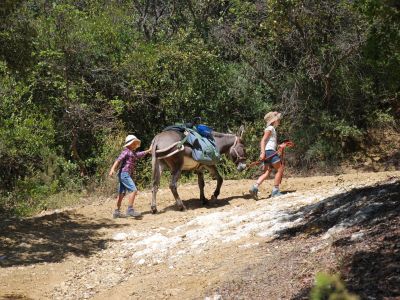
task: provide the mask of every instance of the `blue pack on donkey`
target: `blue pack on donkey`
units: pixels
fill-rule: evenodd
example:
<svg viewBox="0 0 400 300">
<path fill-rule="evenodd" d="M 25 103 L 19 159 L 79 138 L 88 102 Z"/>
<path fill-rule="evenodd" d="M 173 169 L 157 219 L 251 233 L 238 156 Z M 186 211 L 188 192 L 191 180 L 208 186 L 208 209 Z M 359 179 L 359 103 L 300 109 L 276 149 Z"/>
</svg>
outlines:
<svg viewBox="0 0 400 300">
<path fill-rule="evenodd" d="M 212 135 L 212 129 L 205 125 L 200 124 L 196 126 L 196 130 L 191 129 L 187 129 L 188 135 L 187 143 L 191 145 L 193 150 L 192 152 L 192 156 L 194 160 L 199 162 L 203 164 L 214 164 L 220 160 L 220 154 L 216 147 L 214 138 Z"/>
</svg>

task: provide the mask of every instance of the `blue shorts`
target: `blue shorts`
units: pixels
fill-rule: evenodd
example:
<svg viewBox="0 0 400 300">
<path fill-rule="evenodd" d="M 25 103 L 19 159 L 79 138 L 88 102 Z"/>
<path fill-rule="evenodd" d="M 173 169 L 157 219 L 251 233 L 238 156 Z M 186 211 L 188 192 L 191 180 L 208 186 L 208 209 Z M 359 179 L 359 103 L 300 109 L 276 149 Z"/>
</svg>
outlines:
<svg viewBox="0 0 400 300">
<path fill-rule="evenodd" d="M 276 151 L 272 150 L 267 150 L 265 151 L 266 155 L 266 160 L 264 161 L 264 165 L 269 165 L 274 164 L 278 162 L 280 162 L 280 157 L 278 153 Z"/>
<path fill-rule="evenodd" d="M 121 195 L 121 193 L 126 193 L 126 191 L 131 192 L 137 191 L 137 189 L 129 173 L 127 172 L 122 172 L 118 174 L 119 182 L 119 186 L 118 191 Z"/>
</svg>

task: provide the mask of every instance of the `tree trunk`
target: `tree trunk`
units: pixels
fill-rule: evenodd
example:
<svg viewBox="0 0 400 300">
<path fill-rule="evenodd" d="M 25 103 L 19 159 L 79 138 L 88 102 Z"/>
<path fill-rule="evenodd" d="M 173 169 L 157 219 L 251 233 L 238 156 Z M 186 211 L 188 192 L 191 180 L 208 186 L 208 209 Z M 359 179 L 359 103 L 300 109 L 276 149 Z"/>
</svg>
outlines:
<svg viewBox="0 0 400 300">
<path fill-rule="evenodd" d="M 77 163 L 80 169 L 80 174 L 82 177 L 87 175 L 87 171 L 85 166 L 79 155 L 77 147 L 78 139 L 78 135 L 76 131 L 74 130 L 72 134 L 73 134 L 71 145 L 72 156 L 73 158 Z"/>
</svg>

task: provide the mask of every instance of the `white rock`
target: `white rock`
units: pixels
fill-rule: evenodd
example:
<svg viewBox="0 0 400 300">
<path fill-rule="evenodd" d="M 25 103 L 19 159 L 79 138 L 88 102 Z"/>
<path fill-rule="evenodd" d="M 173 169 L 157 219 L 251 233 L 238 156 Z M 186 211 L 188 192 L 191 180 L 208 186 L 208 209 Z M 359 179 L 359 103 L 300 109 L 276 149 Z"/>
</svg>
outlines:
<svg viewBox="0 0 400 300">
<path fill-rule="evenodd" d="M 356 241 L 362 239 L 365 235 L 365 233 L 361 232 L 356 233 L 352 234 L 350 240 L 352 241 Z"/>
<path fill-rule="evenodd" d="M 204 300 L 222 300 L 222 296 L 218 294 L 214 294 L 216 295 L 209 297 L 205 297 Z"/>
<path fill-rule="evenodd" d="M 120 241 L 125 240 L 128 236 L 128 234 L 124 233 L 120 232 L 122 233 L 118 233 L 113 236 L 113 240 Z"/>
</svg>

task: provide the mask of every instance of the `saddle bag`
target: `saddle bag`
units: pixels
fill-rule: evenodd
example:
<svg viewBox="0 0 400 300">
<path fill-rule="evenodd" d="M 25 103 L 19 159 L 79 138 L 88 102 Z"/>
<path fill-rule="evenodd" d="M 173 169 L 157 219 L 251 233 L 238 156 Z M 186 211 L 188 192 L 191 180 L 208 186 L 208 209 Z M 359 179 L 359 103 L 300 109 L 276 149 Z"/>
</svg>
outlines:
<svg viewBox="0 0 400 300">
<path fill-rule="evenodd" d="M 202 136 L 195 131 L 189 130 L 188 132 L 187 143 L 191 145 L 192 149 L 192 158 L 197 161 L 203 164 L 210 165 L 217 163 L 220 159 L 220 154 L 216 147 L 214 139 L 207 138 Z"/>
<path fill-rule="evenodd" d="M 212 128 L 208 127 L 209 126 L 202 124 L 198 124 L 200 125 L 196 125 L 196 129 L 197 131 L 200 135 L 209 139 L 213 139 L 212 130 L 213 132 Z"/>
</svg>

